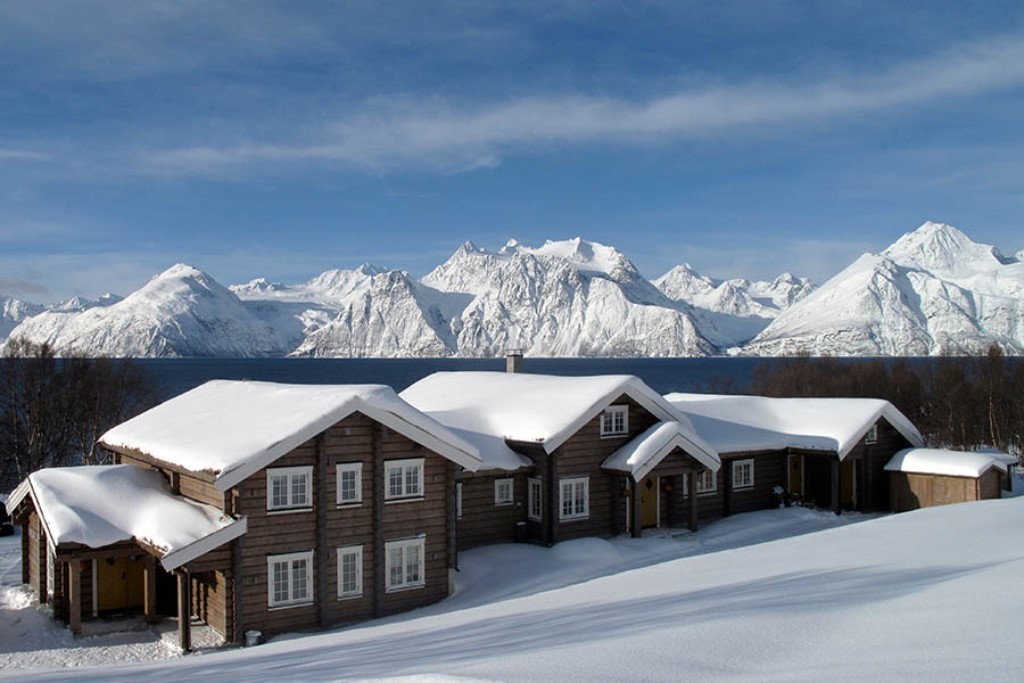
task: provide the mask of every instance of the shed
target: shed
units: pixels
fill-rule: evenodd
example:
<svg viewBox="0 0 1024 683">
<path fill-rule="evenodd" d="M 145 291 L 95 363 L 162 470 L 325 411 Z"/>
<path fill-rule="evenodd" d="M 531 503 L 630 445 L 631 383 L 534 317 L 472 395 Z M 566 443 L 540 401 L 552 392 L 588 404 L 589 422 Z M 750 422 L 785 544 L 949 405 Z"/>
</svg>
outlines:
<svg viewBox="0 0 1024 683">
<path fill-rule="evenodd" d="M 884 467 L 890 474 L 891 507 L 895 513 L 927 507 L 971 501 L 997 498 L 1001 496 L 1001 479 L 1006 470 L 1006 464 L 990 453 L 976 453 L 939 449 L 912 448 L 899 451 Z"/>
</svg>

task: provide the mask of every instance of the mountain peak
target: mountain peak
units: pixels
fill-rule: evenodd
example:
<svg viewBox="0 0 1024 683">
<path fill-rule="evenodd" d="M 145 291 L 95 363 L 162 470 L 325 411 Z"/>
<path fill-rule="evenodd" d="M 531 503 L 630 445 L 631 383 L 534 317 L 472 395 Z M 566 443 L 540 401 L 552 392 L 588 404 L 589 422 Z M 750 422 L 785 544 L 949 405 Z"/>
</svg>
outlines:
<svg viewBox="0 0 1024 683">
<path fill-rule="evenodd" d="M 881 254 L 898 265 L 929 271 L 953 272 L 967 268 L 973 269 L 998 267 L 1008 262 L 995 247 L 973 242 L 966 234 L 951 225 L 928 221 L 912 232 L 905 234 Z"/>
</svg>

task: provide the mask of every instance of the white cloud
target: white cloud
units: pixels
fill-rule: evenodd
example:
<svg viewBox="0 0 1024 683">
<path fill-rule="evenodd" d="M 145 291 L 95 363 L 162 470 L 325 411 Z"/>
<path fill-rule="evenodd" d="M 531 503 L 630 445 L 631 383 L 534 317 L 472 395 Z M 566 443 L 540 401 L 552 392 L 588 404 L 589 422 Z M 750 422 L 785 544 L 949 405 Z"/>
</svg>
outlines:
<svg viewBox="0 0 1024 683">
<path fill-rule="evenodd" d="M 309 163 L 330 163 L 370 170 L 422 167 L 455 171 L 496 165 L 505 154 L 551 146 L 608 142 L 657 142 L 829 120 L 850 115 L 996 91 L 1024 83 L 1024 40 L 1015 37 L 982 44 L 966 45 L 926 59 L 900 64 L 883 73 L 840 78 L 808 84 L 757 82 L 686 90 L 642 101 L 605 97 L 568 96 L 523 98 L 496 103 L 461 106 L 441 101 L 388 100 L 369 103 L 356 113 L 319 128 L 317 132 L 302 141 L 284 138 L 225 147 L 197 145 L 146 153 L 142 162 L 149 168 L 172 173 L 208 173 L 250 171 L 268 166 Z"/>
<path fill-rule="evenodd" d="M 5 148 L 0 148 L 0 161 L 43 161 L 48 160 L 52 157 L 49 154 L 28 150 Z"/>
</svg>

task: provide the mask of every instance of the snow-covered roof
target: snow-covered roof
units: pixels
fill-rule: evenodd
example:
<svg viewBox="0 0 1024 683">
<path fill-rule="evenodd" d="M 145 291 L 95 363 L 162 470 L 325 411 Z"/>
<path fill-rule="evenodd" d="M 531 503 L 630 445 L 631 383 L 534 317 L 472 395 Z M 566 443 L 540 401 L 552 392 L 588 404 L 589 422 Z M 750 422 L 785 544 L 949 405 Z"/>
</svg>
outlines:
<svg viewBox="0 0 1024 683">
<path fill-rule="evenodd" d="M 879 419 L 884 418 L 914 446 L 923 446 L 923 440 L 917 428 L 894 406 L 886 400 L 863 398 L 775 398 L 752 396 L 676 393 L 665 396 L 678 410 L 688 416 L 699 434 L 720 453 L 726 453 L 793 448 L 836 452 L 843 459 Z"/>
<path fill-rule="evenodd" d="M 977 478 L 993 467 L 1005 472 L 1008 466 L 993 454 L 925 448 L 912 448 L 899 451 L 885 466 L 885 470 L 898 472 L 941 475 Z"/>
<path fill-rule="evenodd" d="M 158 471 L 130 465 L 90 466 L 44 469 L 31 474 L 12 492 L 8 505 L 13 510 L 27 497 L 31 497 L 49 538 L 54 545 L 74 543 L 97 549 L 123 541 L 136 541 L 160 553 L 161 563 L 169 571 L 199 557 L 246 532 L 246 519 L 235 520 L 213 507 L 172 494 L 165 478 Z"/>
<path fill-rule="evenodd" d="M 625 394 L 663 421 L 682 421 L 687 429 L 692 427 L 672 406 L 637 377 L 627 375 L 559 376 L 521 373 L 480 372 L 439 372 L 422 379 L 401 393 L 403 399 L 478 445 L 486 467 L 506 468 L 503 463 L 520 462 L 526 460 L 506 446 L 505 440 L 540 444 L 547 453 L 551 453 L 614 400 Z"/>
<path fill-rule="evenodd" d="M 158 460 L 192 471 L 213 473 L 215 486 L 223 492 L 352 413 L 359 412 L 468 469 L 475 470 L 481 463 L 476 447 L 399 398 L 391 388 L 383 385 L 299 385 L 262 382 L 215 380 L 169 400 L 110 430 L 101 437 L 101 444 L 113 449 L 140 452 Z"/>
<path fill-rule="evenodd" d="M 640 481 L 664 459 L 674 449 L 681 448 L 710 470 L 717 471 L 721 464 L 718 454 L 688 427 L 677 420 L 657 423 L 616 451 L 601 464 L 603 468 L 621 472 L 628 472 L 636 481 Z"/>
</svg>

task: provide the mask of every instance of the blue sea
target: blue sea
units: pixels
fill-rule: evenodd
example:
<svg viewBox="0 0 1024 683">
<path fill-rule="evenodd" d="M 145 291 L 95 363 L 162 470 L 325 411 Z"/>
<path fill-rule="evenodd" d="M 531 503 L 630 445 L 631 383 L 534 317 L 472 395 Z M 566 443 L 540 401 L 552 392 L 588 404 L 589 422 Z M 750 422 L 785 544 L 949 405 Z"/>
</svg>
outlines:
<svg viewBox="0 0 1024 683">
<path fill-rule="evenodd" d="M 385 383 L 399 392 L 426 376 L 439 371 L 505 371 L 505 359 L 251 359 L 190 358 L 186 359 L 154 359 L 133 361 L 149 371 L 165 399 L 193 388 L 211 379 L 241 379 L 314 384 L 339 383 Z M 743 358 L 573 359 L 525 358 L 521 369 L 525 372 L 564 375 L 629 374 L 638 376 L 659 393 L 678 391 L 738 391 L 749 384 L 754 368 L 761 363 L 771 363 L 772 359 Z"/>
</svg>

